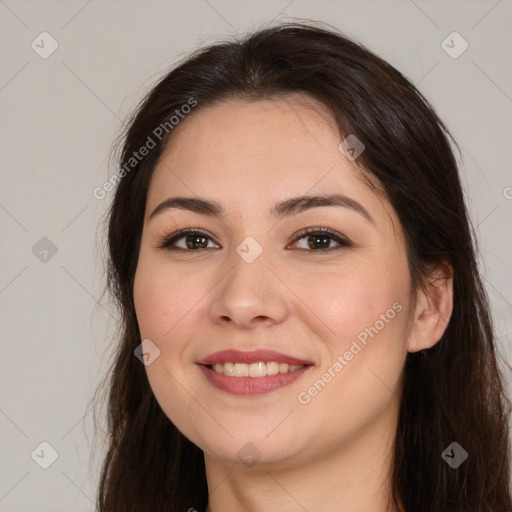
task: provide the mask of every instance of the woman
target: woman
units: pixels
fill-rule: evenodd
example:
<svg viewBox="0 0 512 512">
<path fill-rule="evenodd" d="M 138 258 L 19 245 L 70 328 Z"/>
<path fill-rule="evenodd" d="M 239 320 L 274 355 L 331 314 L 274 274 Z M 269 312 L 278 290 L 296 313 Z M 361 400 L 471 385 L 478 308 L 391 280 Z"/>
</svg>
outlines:
<svg viewBox="0 0 512 512">
<path fill-rule="evenodd" d="M 240 41 L 230 41 L 199 50 L 166 75 L 145 98 L 132 117 L 123 142 L 117 188 L 109 215 L 109 284 L 122 314 L 123 325 L 109 387 L 109 448 L 103 467 L 98 502 L 100 511 L 292 511 L 512 511 L 510 487 L 509 401 L 505 395 L 487 298 L 478 273 L 470 225 L 448 131 L 416 88 L 389 64 L 335 30 L 311 24 L 282 24 L 253 33 Z"/>
</svg>

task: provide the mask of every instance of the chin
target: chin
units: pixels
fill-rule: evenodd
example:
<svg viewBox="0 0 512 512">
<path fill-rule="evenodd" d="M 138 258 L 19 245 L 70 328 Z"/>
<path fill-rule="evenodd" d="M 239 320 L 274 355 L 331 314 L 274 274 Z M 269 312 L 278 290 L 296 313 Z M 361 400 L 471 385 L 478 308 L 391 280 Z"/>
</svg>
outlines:
<svg viewBox="0 0 512 512">
<path fill-rule="evenodd" d="M 281 432 L 281 436 L 275 435 L 274 439 L 266 438 L 267 433 L 263 434 L 254 430 L 254 434 L 249 432 L 242 436 L 238 436 L 233 439 L 227 434 L 223 438 L 221 443 L 219 439 L 214 442 L 201 443 L 203 446 L 198 445 L 205 453 L 205 457 L 208 456 L 222 460 L 229 464 L 233 464 L 237 466 L 250 468 L 256 465 L 261 469 L 270 469 L 282 466 L 283 468 L 289 463 L 302 457 L 303 452 L 294 440 L 293 446 L 288 446 L 290 439 L 294 439 L 294 437 L 285 433 Z"/>
</svg>

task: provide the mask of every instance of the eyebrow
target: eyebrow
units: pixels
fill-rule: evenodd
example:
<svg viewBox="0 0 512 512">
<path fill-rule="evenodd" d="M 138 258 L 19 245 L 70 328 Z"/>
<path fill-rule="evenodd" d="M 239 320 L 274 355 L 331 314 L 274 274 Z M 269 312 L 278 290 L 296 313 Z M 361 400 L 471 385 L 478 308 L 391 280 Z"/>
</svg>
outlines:
<svg viewBox="0 0 512 512">
<path fill-rule="evenodd" d="M 358 213 L 371 223 L 375 225 L 375 221 L 365 208 L 357 201 L 346 196 L 338 194 L 332 194 L 330 195 L 300 196 L 291 198 L 280 202 L 274 205 L 270 211 L 270 217 L 276 220 L 280 220 L 286 217 L 303 212 L 309 209 L 319 207 L 341 207 L 350 209 Z M 202 198 L 194 197 L 170 197 L 159 204 L 152 212 L 149 217 L 149 220 L 169 209 L 176 209 L 187 210 L 202 215 L 213 217 L 226 218 L 226 212 L 220 203 Z"/>
</svg>

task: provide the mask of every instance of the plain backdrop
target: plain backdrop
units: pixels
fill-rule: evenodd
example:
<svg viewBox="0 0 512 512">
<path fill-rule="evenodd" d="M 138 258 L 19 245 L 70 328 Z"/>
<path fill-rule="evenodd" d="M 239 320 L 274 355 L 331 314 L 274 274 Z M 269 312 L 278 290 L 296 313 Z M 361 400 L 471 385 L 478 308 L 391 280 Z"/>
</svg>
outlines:
<svg viewBox="0 0 512 512">
<path fill-rule="evenodd" d="M 195 0 L 189 1 L 38 1 L 0 0 L 0 160 L 1 164 L 0 223 L 2 238 L 0 269 L 1 334 L 2 338 L 0 416 L 1 442 L 0 511 L 94 511 L 101 454 L 91 463 L 93 429 L 91 410 L 86 407 L 108 367 L 116 316 L 108 296 L 103 294 L 105 284 L 103 223 L 113 193 L 100 201 L 92 194 L 115 170 L 108 160 L 110 147 L 122 129 L 123 121 L 142 96 L 174 63 L 199 46 L 279 20 L 311 19 L 330 23 L 375 51 L 412 80 L 431 102 L 462 148 L 461 172 L 473 222 L 480 244 L 480 264 L 493 309 L 502 357 L 511 362 L 512 292 L 511 258 L 512 184 L 511 168 L 512 156 L 512 3 L 508 1 L 320 1 L 290 0 L 254 1 Z"/>
</svg>

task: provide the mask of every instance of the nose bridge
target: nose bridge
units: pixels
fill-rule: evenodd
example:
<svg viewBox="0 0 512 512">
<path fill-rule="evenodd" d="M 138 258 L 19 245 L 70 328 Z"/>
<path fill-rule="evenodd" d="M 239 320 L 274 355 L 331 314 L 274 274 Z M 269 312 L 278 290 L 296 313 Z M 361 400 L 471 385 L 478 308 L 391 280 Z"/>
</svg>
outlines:
<svg viewBox="0 0 512 512">
<path fill-rule="evenodd" d="M 224 291 L 230 293 L 234 293 L 246 302 L 249 297 L 254 301 L 263 298 L 272 286 L 271 279 L 273 277 L 267 266 L 268 264 L 268 251 L 264 250 L 263 245 L 258 242 L 254 236 L 247 236 L 234 248 L 234 252 L 229 256 L 228 261 L 231 269 L 223 285 Z"/>
<path fill-rule="evenodd" d="M 234 251 L 228 258 L 229 271 L 219 284 L 219 288 L 212 305 L 211 312 L 215 320 L 230 318 L 235 324 L 248 326 L 254 318 L 270 319 L 276 322 L 281 322 L 286 314 L 287 308 L 286 296 L 279 281 L 269 267 L 268 254 L 254 236 L 247 236 L 236 246 Z"/>
</svg>

